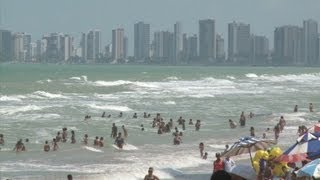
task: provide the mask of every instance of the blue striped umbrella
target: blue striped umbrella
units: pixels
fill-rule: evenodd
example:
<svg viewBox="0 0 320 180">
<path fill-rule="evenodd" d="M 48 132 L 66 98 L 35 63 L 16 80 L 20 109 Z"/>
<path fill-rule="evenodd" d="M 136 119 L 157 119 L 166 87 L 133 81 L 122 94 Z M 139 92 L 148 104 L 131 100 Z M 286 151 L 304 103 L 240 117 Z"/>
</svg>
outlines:
<svg viewBox="0 0 320 180">
<path fill-rule="evenodd" d="M 315 159 L 317 160 L 311 161 L 311 162 L 307 164 L 299 170 L 297 172 L 297 177 L 312 177 L 316 179 L 319 179 L 320 177 L 320 159 Z"/>
<path fill-rule="evenodd" d="M 245 154 L 249 153 L 251 161 L 252 163 L 252 157 L 251 152 L 254 152 L 260 150 L 265 150 L 270 147 L 276 144 L 277 143 L 273 140 L 258 139 L 253 137 L 244 137 L 242 138 L 241 138 L 236 142 L 226 151 L 222 153 L 222 157 L 226 157 L 229 156 L 229 157 L 238 155 Z"/>
</svg>

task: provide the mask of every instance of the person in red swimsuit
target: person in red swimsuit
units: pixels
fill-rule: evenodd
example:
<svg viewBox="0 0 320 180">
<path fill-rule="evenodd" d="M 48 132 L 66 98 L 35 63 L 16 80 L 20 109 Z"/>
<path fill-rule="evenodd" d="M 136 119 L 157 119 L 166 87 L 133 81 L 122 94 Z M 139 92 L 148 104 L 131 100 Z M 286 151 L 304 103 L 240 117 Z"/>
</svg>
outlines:
<svg viewBox="0 0 320 180">
<path fill-rule="evenodd" d="M 216 158 L 218 158 L 214 161 L 213 166 L 213 171 L 214 173 L 220 170 L 224 170 L 224 161 L 219 157 L 221 157 L 220 153 L 216 153 Z"/>
</svg>

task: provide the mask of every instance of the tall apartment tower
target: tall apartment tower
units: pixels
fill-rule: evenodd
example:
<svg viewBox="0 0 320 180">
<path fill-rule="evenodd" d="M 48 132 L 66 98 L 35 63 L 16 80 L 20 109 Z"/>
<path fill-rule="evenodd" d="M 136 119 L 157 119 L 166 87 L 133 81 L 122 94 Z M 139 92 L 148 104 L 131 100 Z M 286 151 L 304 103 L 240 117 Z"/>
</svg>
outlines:
<svg viewBox="0 0 320 180">
<path fill-rule="evenodd" d="M 0 28 L 0 62 L 11 61 L 13 60 L 13 46 L 12 35 L 11 31 L 5 30 L 1 30 Z"/>
<path fill-rule="evenodd" d="M 250 54 L 250 29 L 250 25 L 248 24 L 232 22 L 228 24 L 228 57 L 229 61 L 234 62 L 245 62 L 249 60 Z"/>
<path fill-rule="evenodd" d="M 317 50 L 318 32 L 318 23 L 314 20 L 308 19 L 310 20 L 307 20 L 303 21 L 303 39 L 302 43 L 303 55 L 303 59 L 305 63 L 306 64 L 310 65 L 317 64 L 319 63 L 317 55 Z"/>
<path fill-rule="evenodd" d="M 302 53 L 302 51 L 303 29 L 297 26 L 280 26 L 282 27 L 277 27 L 274 32 L 274 61 L 279 64 L 301 65 L 304 64 Z"/>
<path fill-rule="evenodd" d="M 218 34 L 216 36 L 216 55 L 217 53 L 216 57 L 218 61 L 223 62 L 225 61 L 225 53 L 224 44 L 224 40 L 222 36 Z"/>
<path fill-rule="evenodd" d="M 81 39 L 80 43 L 81 51 L 81 57 L 83 60 L 87 60 L 87 43 L 88 45 L 87 41 L 87 37 L 86 33 L 81 33 Z"/>
<path fill-rule="evenodd" d="M 142 22 L 139 22 L 134 25 L 134 56 L 136 60 L 140 60 L 149 59 L 150 43 L 150 24 L 146 24 Z"/>
<path fill-rule="evenodd" d="M 216 59 L 216 39 L 215 24 L 215 20 L 211 19 L 208 19 L 204 20 L 200 20 L 199 23 L 199 56 L 204 60 L 210 60 L 212 61 Z"/>
<path fill-rule="evenodd" d="M 87 61 L 91 63 L 95 62 L 96 58 L 101 54 L 101 31 L 99 30 L 91 30 L 87 35 L 87 40 L 86 38 L 87 44 L 87 52 L 86 50 L 87 56 Z"/>
<path fill-rule="evenodd" d="M 125 54 L 124 49 L 124 30 L 125 29 L 120 28 L 112 30 L 112 56 L 113 60 L 117 60 L 124 59 Z"/>
<path fill-rule="evenodd" d="M 181 59 L 182 47 L 183 49 L 182 44 L 182 37 L 181 28 L 181 24 L 180 22 L 176 22 L 174 25 L 174 43 L 173 56 L 174 54 L 173 62 L 171 63 L 176 64 L 178 64 Z"/>
</svg>

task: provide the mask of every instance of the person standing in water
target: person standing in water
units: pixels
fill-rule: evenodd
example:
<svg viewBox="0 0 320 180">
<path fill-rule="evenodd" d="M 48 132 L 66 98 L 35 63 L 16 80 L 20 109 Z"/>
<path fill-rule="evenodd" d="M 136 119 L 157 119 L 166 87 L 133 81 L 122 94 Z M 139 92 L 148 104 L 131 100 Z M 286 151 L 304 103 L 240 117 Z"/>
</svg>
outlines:
<svg viewBox="0 0 320 180">
<path fill-rule="evenodd" d="M 254 127 L 251 127 L 250 130 L 250 136 L 255 137 L 255 132 Z"/>
<path fill-rule="evenodd" d="M 149 167 L 148 172 L 149 173 L 145 176 L 144 180 L 159 180 L 159 178 L 157 176 L 153 175 L 153 168 L 151 167 Z"/>
<path fill-rule="evenodd" d="M 44 150 L 45 152 L 49 152 L 50 150 L 50 144 L 49 146 L 48 141 L 45 141 Z"/>
<path fill-rule="evenodd" d="M 282 132 L 286 124 L 286 122 L 283 116 L 281 116 L 279 122 L 280 128 L 280 132 Z"/>
<path fill-rule="evenodd" d="M 53 151 L 59 150 L 58 149 L 59 147 L 55 138 L 54 138 L 52 143 L 53 147 Z"/>
<path fill-rule="evenodd" d="M 71 134 L 71 144 L 75 144 L 76 142 L 75 137 L 75 133 L 72 129 Z"/>
<path fill-rule="evenodd" d="M 241 112 L 239 123 L 240 121 L 240 126 L 243 126 L 241 127 L 245 126 L 246 122 L 246 118 L 243 111 L 242 110 L 242 114 Z"/>
<path fill-rule="evenodd" d="M 117 137 L 116 138 L 114 143 L 121 149 L 123 148 L 124 143 L 124 139 L 122 137 L 120 132 L 119 132 Z"/>
<path fill-rule="evenodd" d="M 298 112 L 298 105 L 295 105 L 294 110 L 294 112 Z"/>
<path fill-rule="evenodd" d="M 203 157 L 204 145 L 204 143 L 202 142 L 200 142 L 199 147 L 200 153 L 200 157 Z"/>
<path fill-rule="evenodd" d="M 311 103 L 309 103 L 309 111 L 312 112 L 313 112 L 313 104 Z"/>
<path fill-rule="evenodd" d="M 232 120 L 230 118 L 229 120 L 229 125 L 231 129 L 233 129 L 237 127 L 236 123 Z"/>
<path fill-rule="evenodd" d="M 104 111 L 101 117 L 104 118 L 105 117 L 105 113 Z"/>
<path fill-rule="evenodd" d="M 0 145 L 4 145 L 5 141 L 4 142 L 3 134 L 0 134 Z"/>
<path fill-rule="evenodd" d="M 110 137 L 115 138 L 116 138 L 117 134 L 117 127 L 114 122 L 112 126 L 112 131 Z"/>
<path fill-rule="evenodd" d="M 128 136 L 128 132 L 124 125 L 122 125 L 123 132 L 124 136 L 124 138 L 127 138 Z"/>
<path fill-rule="evenodd" d="M 83 144 L 86 145 L 88 144 L 88 136 L 89 135 L 85 134 L 83 140 Z"/>
<path fill-rule="evenodd" d="M 99 147 L 103 147 L 104 145 L 103 141 L 103 137 L 100 137 L 99 146 Z"/>
<path fill-rule="evenodd" d="M 120 119 L 123 115 L 123 113 L 121 111 L 118 116 Z"/>
<path fill-rule="evenodd" d="M 62 131 L 63 129 L 62 136 L 62 142 L 66 142 L 67 140 L 67 128 L 63 128 Z"/>
</svg>

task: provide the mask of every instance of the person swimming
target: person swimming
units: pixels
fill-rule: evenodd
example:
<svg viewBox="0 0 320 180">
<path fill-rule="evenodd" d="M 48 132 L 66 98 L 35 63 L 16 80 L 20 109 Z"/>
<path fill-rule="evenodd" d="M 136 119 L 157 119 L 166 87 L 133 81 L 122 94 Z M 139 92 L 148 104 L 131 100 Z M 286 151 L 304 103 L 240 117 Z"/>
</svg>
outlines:
<svg viewBox="0 0 320 180">
<path fill-rule="evenodd" d="M 137 113 L 134 113 L 133 117 L 134 119 L 138 118 Z"/>
<path fill-rule="evenodd" d="M 192 119 L 189 119 L 189 125 L 193 125 L 193 123 Z"/>
<path fill-rule="evenodd" d="M 123 115 L 123 113 L 121 111 L 118 116 L 120 119 Z"/>
<path fill-rule="evenodd" d="M 140 126 L 141 127 L 141 131 L 144 131 L 144 127 L 142 123 Z"/>
</svg>

